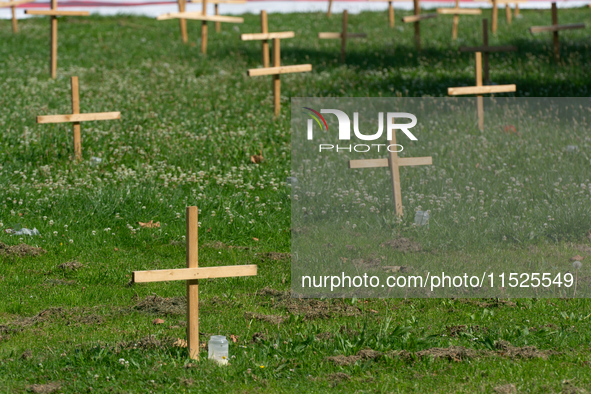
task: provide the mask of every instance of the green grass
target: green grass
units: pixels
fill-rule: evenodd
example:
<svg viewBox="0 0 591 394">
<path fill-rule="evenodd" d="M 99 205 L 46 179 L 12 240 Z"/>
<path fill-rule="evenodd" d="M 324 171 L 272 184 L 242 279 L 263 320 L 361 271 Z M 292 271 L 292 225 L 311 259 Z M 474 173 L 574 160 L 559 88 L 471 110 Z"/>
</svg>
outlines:
<svg viewBox="0 0 591 394">
<path fill-rule="evenodd" d="M 241 43 L 233 26 L 224 25 L 222 34 L 211 32 L 207 58 L 199 55 L 198 23 L 188 22 L 191 45 L 180 43 L 178 24 L 134 17 L 65 18 L 60 21 L 59 78 L 48 79 L 48 22 L 45 18 L 20 21 L 20 34 L 12 35 L 8 21 L 0 23 L 0 220 L 3 229 L 18 225 L 39 230 L 43 236 L 31 238 L 0 233 L 0 242 L 10 245 L 25 243 L 48 250 L 39 257 L 0 257 L 0 390 L 20 393 L 30 385 L 60 382 L 62 392 L 327 392 L 490 392 L 503 384 L 515 384 L 518 391 L 543 393 L 591 389 L 589 345 L 591 304 L 585 299 L 518 299 L 509 303 L 492 300 L 408 299 L 287 300 L 279 293 L 254 294 L 265 287 L 287 292 L 291 286 L 289 259 L 273 260 L 269 252 L 289 252 L 291 235 L 291 190 L 284 184 L 291 171 L 289 99 L 293 97 L 357 96 L 445 96 L 447 87 L 473 84 L 473 56 L 457 53 L 457 46 L 480 43 L 480 18 L 461 17 L 458 43 L 450 43 L 451 17 L 422 22 L 423 52 L 413 50 L 412 27 L 400 24 L 390 31 L 385 12 L 350 16 L 350 30 L 367 32 L 369 39 L 349 42 L 347 65 L 339 65 L 339 42 L 316 40 L 318 31 L 338 31 L 341 19 L 320 14 L 270 15 L 270 31 L 295 30 L 296 38 L 282 42 L 283 64 L 313 63 L 313 73 L 282 76 L 283 113 L 274 120 L 269 77 L 246 78 L 245 70 L 260 65 L 260 43 Z M 561 64 L 553 63 L 550 35 L 529 36 L 528 26 L 550 24 L 550 11 L 522 11 L 523 17 L 508 26 L 500 19 L 498 36 L 491 36 L 491 44 L 518 44 L 520 52 L 491 55 L 491 79 L 497 83 L 516 83 L 518 97 L 588 97 L 591 84 L 589 38 L 587 29 L 561 33 Z M 222 369 L 204 360 L 192 362 L 184 349 L 173 347 L 166 338 L 184 338 L 182 308 L 153 311 L 135 307 L 149 296 L 183 297 L 183 283 L 128 285 L 133 270 L 184 267 L 184 211 L 187 204 L 200 207 L 200 266 L 257 263 L 258 277 L 202 281 L 200 327 L 203 342 L 212 334 L 233 335 L 231 366 Z M 400 233 L 418 239 L 443 259 L 491 259 L 499 253 L 508 261 L 536 256 L 564 264 L 587 243 L 585 219 L 573 223 L 567 213 L 577 212 L 589 219 L 588 208 L 575 211 L 579 198 L 556 192 L 551 201 L 566 213 L 555 217 L 556 226 L 526 242 L 480 237 L 460 226 L 446 228 L 442 236 L 402 227 Z M 122 120 L 82 124 L 84 162 L 73 163 L 69 125 L 36 125 L 34 116 L 70 112 L 69 76 L 80 78 L 81 112 L 122 111 Z M 534 173 L 550 173 L 542 183 L 553 184 L 561 175 L 565 183 L 589 183 L 584 174 L 587 162 L 580 158 L 571 181 L 566 163 L 554 168 L 550 155 L 540 158 Z M 462 346 L 475 351 L 477 355 L 453 361 L 411 355 L 428 348 Z M 340 367 L 325 358 L 338 355 L 351 356 L 367 347 L 387 354 L 383 357 Z M 436 133 L 431 137 L 442 153 L 478 144 L 471 134 L 457 140 Z M 497 348 L 501 340 L 518 347 L 537 346 L 546 358 L 516 359 Z M 591 22 L 591 11 L 560 10 L 560 23 Z M 537 141 L 524 137 L 512 149 L 538 153 Z M 258 16 L 248 14 L 239 32 L 258 32 Z M 260 320 L 247 313 L 286 317 L 280 325 Z M 64 270 L 58 265 L 75 260 L 85 265 L 76 271 Z M 140 229 L 137 222 L 160 221 L 160 229 Z M 490 185 L 490 194 L 503 193 L 507 185 L 496 181 Z M 589 147 L 588 134 L 575 141 L 582 153 Z M 251 164 L 250 156 L 261 152 L 265 159 L 260 165 Z M 414 263 L 425 255 L 398 256 Z M 556 136 L 546 143 L 571 143 Z M 91 157 L 102 157 L 102 164 L 91 165 Z M 495 143 L 505 143 L 509 136 L 499 135 Z M 156 317 L 166 320 L 162 325 L 151 324 Z M 462 242 L 445 243 L 457 234 Z M 403 172 L 404 182 L 413 175 Z"/>
</svg>

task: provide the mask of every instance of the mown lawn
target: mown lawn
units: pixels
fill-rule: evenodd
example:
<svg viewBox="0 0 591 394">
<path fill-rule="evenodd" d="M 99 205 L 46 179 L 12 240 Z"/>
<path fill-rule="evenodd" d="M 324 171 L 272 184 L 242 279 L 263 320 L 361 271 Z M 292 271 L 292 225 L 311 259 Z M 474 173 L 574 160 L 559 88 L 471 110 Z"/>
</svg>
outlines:
<svg viewBox="0 0 591 394">
<path fill-rule="evenodd" d="M 318 31 L 338 31 L 341 18 L 315 14 L 270 15 L 269 30 L 294 30 L 297 38 L 282 41 L 283 64 L 313 63 L 313 73 L 282 76 L 282 115 L 273 119 L 270 78 L 246 78 L 246 69 L 260 65 L 260 43 L 241 43 L 238 33 L 259 31 L 257 15 L 246 15 L 243 26 L 224 25 L 221 35 L 210 29 L 209 55 L 199 55 L 198 22 L 188 22 L 190 45 L 180 43 L 178 23 L 130 16 L 60 19 L 59 79 L 49 80 L 48 20 L 21 20 L 19 35 L 12 35 L 8 21 L 0 22 L 0 296 L 0 389 L 7 392 L 56 387 L 62 392 L 372 392 L 486 392 L 579 393 L 590 389 L 591 303 L 584 299 L 366 299 L 299 300 L 290 298 L 291 189 L 285 183 L 291 171 L 289 98 L 332 96 L 446 96 L 447 87 L 473 84 L 473 55 L 458 53 L 457 46 L 481 43 L 480 17 L 461 17 L 458 42 L 450 44 L 451 16 L 423 22 L 423 52 L 414 51 L 412 26 L 399 23 L 389 30 L 385 12 L 350 15 L 350 31 L 368 33 L 368 40 L 350 41 L 346 65 L 339 64 L 339 42 L 316 40 Z M 462 226 L 449 226 L 441 237 L 401 225 L 400 233 L 423 243 L 427 251 L 408 255 L 408 261 L 421 261 L 422 253 L 439 254 L 442 260 L 539 258 L 567 265 L 573 255 L 591 256 L 588 165 L 589 135 L 550 136 L 548 141 L 521 139 L 513 146 L 542 153 L 541 142 L 550 146 L 530 170 L 543 176 L 550 202 L 562 213 L 533 238 L 482 236 L 482 244 Z M 502 18 L 490 44 L 518 45 L 520 52 L 491 55 L 491 78 L 496 84 L 517 83 L 517 97 L 589 97 L 591 84 L 588 29 L 561 33 L 561 63 L 552 61 L 550 33 L 531 37 L 528 26 L 550 24 L 550 11 L 526 11 L 508 27 Z M 200 282 L 200 329 L 204 343 L 212 333 L 231 337 L 231 365 L 223 369 L 207 361 L 205 348 L 200 362 L 189 360 L 185 349 L 173 345 L 177 338 L 184 338 L 184 283 L 129 284 L 133 270 L 184 267 L 185 206 L 200 207 L 200 266 L 257 263 L 258 277 L 209 280 Z M 35 116 L 71 112 L 69 77 L 80 78 L 81 112 L 122 111 L 122 120 L 82 124 L 83 163 L 72 161 L 71 128 L 67 125 L 36 125 Z M 590 9 L 560 10 L 560 23 L 591 22 Z M 579 146 L 573 166 L 553 163 L 569 143 Z M 20 237 L 3 231 L 18 226 L 39 229 L 40 237 Z M 447 136 L 434 134 L 437 149 L 463 148 Z M 507 184 L 493 181 L 486 193 L 504 194 Z M 6 249 L 21 244 L 43 248 L 45 253 L 29 257 L 30 248 Z M 141 228 L 138 222 L 160 222 L 160 228 Z M 262 153 L 263 163 L 253 164 L 250 156 Z M 500 135 L 497 143 L 509 143 L 512 136 Z M 414 175 L 402 171 L 403 183 Z"/>
</svg>

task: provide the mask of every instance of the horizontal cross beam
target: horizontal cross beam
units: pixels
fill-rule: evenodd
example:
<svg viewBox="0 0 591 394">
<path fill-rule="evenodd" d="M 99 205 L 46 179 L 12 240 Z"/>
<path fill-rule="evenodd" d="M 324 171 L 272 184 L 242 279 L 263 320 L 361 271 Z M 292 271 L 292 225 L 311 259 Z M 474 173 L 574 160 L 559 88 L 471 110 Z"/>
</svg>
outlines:
<svg viewBox="0 0 591 394">
<path fill-rule="evenodd" d="M 438 14 L 442 14 L 465 15 L 478 15 L 482 14 L 482 10 L 480 9 L 457 8 L 437 8 L 437 12 Z"/>
<path fill-rule="evenodd" d="M 85 11 L 71 11 L 51 10 L 25 10 L 25 14 L 33 15 L 56 16 L 89 16 L 91 12 Z"/>
<path fill-rule="evenodd" d="M 582 23 L 578 23 L 576 24 L 558 25 L 542 26 L 538 26 L 530 27 L 529 31 L 533 34 L 535 33 L 552 31 L 571 30 L 580 29 L 584 29 L 586 24 Z"/>
<path fill-rule="evenodd" d="M 389 159 L 382 158 L 384 159 L 375 159 L 353 160 L 349 160 L 349 168 L 353 169 L 360 168 L 366 168 L 389 167 Z M 428 165 L 432 165 L 432 157 L 414 157 L 410 158 L 398 158 L 397 161 L 398 166 L 407 166 Z"/>
<path fill-rule="evenodd" d="M 142 283 L 167 281 L 188 280 L 246 276 L 257 276 L 257 265 L 236 265 L 234 266 L 208 267 L 175 269 L 140 271 L 133 271 L 133 283 Z"/>
<path fill-rule="evenodd" d="M 103 113 L 77 114 L 63 115 L 53 115 L 37 116 L 37 124 L 57 123 L 80 122 L 89 121 L 110 120 L 121 119 L 121 112 L 105 112 Z"/>
<path fill-rule="evenodd" d="M 279 32 L 265 33 L 241 34 L 241 40 L 246 41 L 259 40 L 280 39 L 291 38 L 295 37 L 295 34 L 292 30 L 287 32 Z"/>
<path fill-rule="evenodd" d="M 16 1 L 4 2 L 0 2 L 0 8 L 9 7 L 13 7 L 24 4 L 34 2 L 31 0 L 14 0 Z"/>
<path fill-rule="evenodd" d="M 318 38 L 321 39 L 341 39 L 344 35 L 342 33 L 334 32 L 320 32 L 322 33 L 318 33 Z M 366 38 L 368 34 L 362 33 L 347 33 L 345 36 L 347 38 Z"/>
<path fill-rule="evenodd" d="M 305 64 L 301 65 L 296 65 L 273 67 L 265 68 L 249 69 L 246 74 L 251 77 L 256 76 L 273 75 L 277 75 L 290 73 L 307 72 L 312 71 L 312 64 Z"/>
<path fill-rule="evenodd" d="M 180 19 L 186 19 L 217 22 L 239 23 L 243 23 L 244 19 L 240 17 L 236 17 L 217 15 L 205 15 L 200 11 L 193 12 L 178 12 L 165 14 L 161 15 L 156 18 L 157 20 Z"/>
<path fill-rule="evenodd" d="M 417 22 L 423 20 L 428 19 L 435 18 L 439 15 L 436 13 L 430 13 L 428 14 L 411 15 L 402 18 L 402 22 L 407 23 Z"/>
<path fill-rule="evenodd" d="M 515 51 L 519 50 L 517 46 L 486 46 L 470 47 L 463 46 L 459 47 L 459 52 L 481 52 L 485 53 L 498 52 Z"/>
<path fill-rule="evenodd" d="M 448 88 L 448 95 L 453 96 L 459 95 L 480 94 L 504 93 L 515 92 L 516 90 L 516 84 L 511 84 L 509 85 L 494 85 L 482 86 L 462 87 L 458 87 Z"/>
</svg>

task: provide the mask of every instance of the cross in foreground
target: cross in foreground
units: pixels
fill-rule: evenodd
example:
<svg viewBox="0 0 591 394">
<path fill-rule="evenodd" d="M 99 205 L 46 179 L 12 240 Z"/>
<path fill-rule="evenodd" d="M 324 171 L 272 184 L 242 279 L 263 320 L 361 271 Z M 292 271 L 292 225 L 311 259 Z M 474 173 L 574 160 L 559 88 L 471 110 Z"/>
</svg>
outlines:
<svg viewBox="0 0 591 394">
<path fill-rule="evenodd" d="M 562 30 L 566 30 L 585 29 L 585 23 L 570 24 L 566 25 L 559 25 L 558 22 L 557 7 L 555 1 L 552 4 L 552 25 L 548 26 L 540 26 L 530 27 L 529 31 L 532 34 L 541 32 L 552 31 L 553 33 L 553 40 L 554 56 L 556 61 L 560 60 L 559 38 L 558 31 Z"/>
<path fill-rule="evenodd" d="M 463 46 L 459 47 L 459 52 L 479 52 L 483 53 L 483 75 L 485 84 L 490 82 L 489 69 L 489 54 L 492 52 L 499 52 L 516 51 L 519 49 L 515 46 L 488 46 L 488 22 L 487 18 L 482 20 L 483 30 L 483 45 L 476 47 L 469 47 Z"/>
<path fill-rule="evenodd" d="M 459 21 L 459 15 L 479 15 L 482 13 L 482 9 L 477 9 L 459 8 L 459 0 L 455 0 L 455 8 L 438 8 L 437 11 L 438 14 L 448 14 L 446 15 L 453 14 L 452 36 L 452 40 L 456 40 L 457 36 Z"/>
<path fill-rule="evenodd" d="M 25 4 L 31 2 L 31 0 L 13 0 L 15 1 L 5 2 L 0 2 L 0 8 L 5 8 L 9 7 L 11 8 L 12 18 L 12 28 L 14 34 L 18 33 L 18 22 L 16 16 L 16 7 L 19 5 Z"/>
<path fill-rule="evenodd" d="M 432 157 L 421 157 L 399 158 L 396 149 L 396 129 L 392 129 L 392 133 L 391 140 L 388 141 L 390 145 L 394 145 L 394 151 L 389 151 L 389 157 L 386 159 L 372 159 L 350 160 L 348 164 L 350 169 L 370 168 L 389 167 L 390 171 L 394 204 L 396 213 L 399 217 L 403 215 L 399 167 L 405 166 L 432 165 Z M 391 122 L 396 122 L 393 118 Z"/>
<path fill-rule="evenodd" d="M 420 25 L 420 21 L 427 19 L 435 18 L 439 15 L 436 13 L 432 13 L 420 15 L 420 0 L 413 0 L 414 6 L 414 15 L 403 17 L 402 20 L 403 23 L 414 23 L 414 31 L 415 29 L 414 35 L 415 45 L 417 50 L 421 50 Z"/>
<path fill-rule="evenodd" d="M 50 46 L 50 70 L 51 78 L 55 79 L 57 76 L 57 59 L 58 40 L 57 36 L 58 30 L 57 16 L 88 16 L 91 14 L 86 11 L 61 11 L 57 9 L 58 7 L 57 0 L 51 0 L 51 9 L 46 11 L 42 10 L 25 10 L 25 14 L 50 16 L 51 35 Z"/>
<path fill-rule="evenodd" d="M 480 130 L 484 130 L 484 119 L 483 94 L 516 92 L 516 84 L 504 85 L 495 85 L 483 86 L 482 79 L 482 52 L 475 52 L 476 63 L 475 66 L 476 82 L 476 86 L 470 87 L 458 87 L 448 88 L 448 95 L 452 96 L 477 94 L 477 105 L 478 125 Z"/>
<path fill-rule="evenodd" d="M 319 39 L 341 39 L 341 62 L 345 62 L 346 54 L 346 42 L 347 38 L 363 38 L 367 37 L 365 33 L 347 33 L 348 17 L 348 10 L 343 10 L 342 33 L 334 32 L 322 32 L 317 35 Z"/>
<path fill-rule="evenodd" d="M 156 18 L 158 20 L 181 19 L 202 20 L 201 39 L 201 51 L 203 55 L 207 53 L 208 30 L 207 21 L 219 22 L 238 23 L 243 23 L 244 19 L 239 17 L 235 17 L 216 15 L 207 15 L 207 0 L 202 1 L 203 6 L 202 11 L 182 12 L 170 13 L 161 15 Z M 182 2 L 186 0 L 178 0 Z"/>
<path fill-rule="evenodd" d="M 121 115 L 120 112 L 112 112 L 98 113 L 80 114 L 78 76 L 71 77 L 72 114 L 66 115 L 55 115 L 37 116 L 37 124 L 56 123 L 73 123 L 73 140 L 75 156 L 76 160 L 82 160 L 81 141 L 81 129 L 80 122 L 86 121 L 111 120 L 120 119 Z"/>
<path fill-rule="evenodd" d="M 283 38 L 291 38 L 295 36 L 294 32 L 279 32 L 275 33 L 241 34 L 241 40 L 273 40 L 273 67 L 256 68 L 247 70 L 247 76 L 251 77 L 256 76 L 273 75 L 274 111 L 275 116 L 280 115 L 281 101 L 281 87 L 280 74 L 307 72 L 312 71 L 312 65 L 308 64 L 285 66 L 281 66 L 280 51 L 280 40 Z"/>
<path fill-rule="evenodd" d="M 186 281 L 187 299 L 187 346 L 190 358 L 199 360 L 199 330 L 198 279 L 250 276 L 257 276 L 257 265 L 244 265 L 209 267 L 198 268 L 198 208 L 190 205 L 186 210 L 186 262 L 187 268 L 179 269 L 140 271 L 134 271 L 132 281 L 136 283 L 158 282 L 182 280 Z"/>
</svg>

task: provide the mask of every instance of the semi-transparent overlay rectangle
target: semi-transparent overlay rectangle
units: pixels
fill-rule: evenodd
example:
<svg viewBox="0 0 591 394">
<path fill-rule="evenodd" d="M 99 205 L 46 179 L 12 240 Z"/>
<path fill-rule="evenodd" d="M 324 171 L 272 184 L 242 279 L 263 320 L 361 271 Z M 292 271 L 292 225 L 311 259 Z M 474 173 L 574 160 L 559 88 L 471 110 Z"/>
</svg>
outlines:
<svg viewBox="0 0 591 394">
<path fill-rule="evenodd" d="M 591 127 L 591 98 L 468 98 L 292 98 L 292 174 L 286 181 L 291 189 L 292 213 L 292 294 L 303 297 L 591 297 Z M 400 195 L 403 215 L 399 216 L 394 205 L 393 184 L 388 149 L 398 151 Z M 406 129 L 395 129 L 396 147 L 387 142 L 389 124 L 412 123 L 415 117 L 417 124 Z M 349 168 L 350 160 L 375 160 L 361 163 L 367 168 Z M 479 125 L 479 111 L 484 125 Z"/>
</svg>

